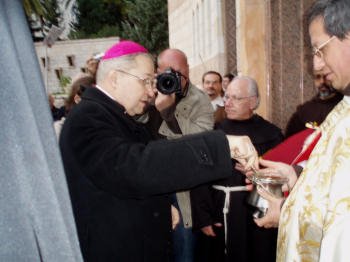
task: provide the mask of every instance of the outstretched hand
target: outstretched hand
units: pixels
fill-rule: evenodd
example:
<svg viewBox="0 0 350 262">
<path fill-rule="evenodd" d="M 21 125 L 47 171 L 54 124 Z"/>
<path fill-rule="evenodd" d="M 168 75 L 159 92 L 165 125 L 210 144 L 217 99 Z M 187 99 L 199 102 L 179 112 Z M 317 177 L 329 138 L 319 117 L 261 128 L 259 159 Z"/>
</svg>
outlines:
<svg viewBox="0 0 350 262">
<path fill-rule="evenodd" d="M 244 170 L 254 169 L 258 169 L 258 156 L 257 152 L 250 139 L 248 136 L 236 136 L 229 135 L 225 136 L 227 137 L 229 144 L 230 149 L 231 157 L 232 158 L 236 160 L 242 165 Z"/>
<path fill-rule="evenodd" d="M 297 176 L 293 167 L 287 164 L 281 162 L 277 162 L 261 159 L 259 161 L 260 166 L 264 167 L 266 168 L 259 169 L 259 174 L 263 175 L 265 174 L 271 177 L 272 176 L 276 175 L 276 177 L 283 177 L 288 178 L 288 184 L 284 185 L 282 188 L 283 191 L 288 191 L 292 188 L 293 188 L 297 180 Z"/>
<path fill-rule="evenodd" d="M 261 196 L 268 201 L 268 209 L 266 214 L 263 218 L 254 219 L 255 223 L 260 227 L 268 228 L 277 227 L 279 223 L 280 213 L 281 206 L 284 200 L 284 198 L 278 198 L 273 195 L 262 187 L 262 186 L 257 185 L 257 190 L 260 196 Z"/>
<path fill-rule="evenodd" d="M 246 179 L 245 179 L 247 191 L 252 191 L 254 187 L 254 184 L 253 186 L 251 176 L 254 175 L 254 171 L 252 170 L 245 170 L 244 166 L 242 164 L 238 163 L 236 163 L 234 168 L 239 171 L 244 175 L 246 176 Z"/>
</svg>

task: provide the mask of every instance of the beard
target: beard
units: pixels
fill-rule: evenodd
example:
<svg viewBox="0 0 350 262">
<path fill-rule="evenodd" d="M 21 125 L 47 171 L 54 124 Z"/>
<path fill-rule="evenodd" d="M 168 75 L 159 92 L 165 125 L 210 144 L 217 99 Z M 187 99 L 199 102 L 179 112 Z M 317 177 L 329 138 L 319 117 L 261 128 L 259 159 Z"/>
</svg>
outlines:
<svg viewBox="0 0 350 262">
<path fill-rule="evenodd" d="M 318 87 L 319 91 L 319 95 L 320 99 L 324 99 L 323 100 L 333 96 L 333 94 L 337 91 L 331 86 L 323 84 L 322 86 Z"/>
</svg>

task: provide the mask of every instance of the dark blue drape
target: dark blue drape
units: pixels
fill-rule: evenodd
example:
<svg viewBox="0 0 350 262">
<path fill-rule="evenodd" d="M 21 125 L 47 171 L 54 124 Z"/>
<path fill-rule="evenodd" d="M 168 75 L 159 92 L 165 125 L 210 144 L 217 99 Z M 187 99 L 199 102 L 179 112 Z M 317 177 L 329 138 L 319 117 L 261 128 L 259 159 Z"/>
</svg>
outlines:
<svg viewBox="0 0 350 262">
<path fill-rule="evenodd" d="M 71 206 L 63 169 L 55 135 L 52 125 L 52 120 L 42 79 L 34 47 L 22 7 L 22 0 L 0 0 L 0 146 L 0 261 L 82 261 L 77 238 Z"/>
</svg>

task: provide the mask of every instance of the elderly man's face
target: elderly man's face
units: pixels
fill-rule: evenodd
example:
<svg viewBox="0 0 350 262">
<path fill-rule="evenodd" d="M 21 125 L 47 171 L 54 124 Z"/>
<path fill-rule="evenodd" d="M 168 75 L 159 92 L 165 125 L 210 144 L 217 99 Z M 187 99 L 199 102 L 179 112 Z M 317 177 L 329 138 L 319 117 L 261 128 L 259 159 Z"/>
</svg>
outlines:
<svg viewBox="0 0 350 262">
<path fill-rule="evenodd" d="M 225 104 L 225 111 L 228 119 L 233 120 L 245 120 L 251 118 L 253 114 L 253 110 L 256 104 L 256 97 L 249 94 L 248 89 L 248 81 L 243 79 L 238 79 L 232 81 L 228 86 L 224 96 Z"/>
<path fill-rule="evenodd" d="M 209 96 L 211 100 L 213 100 L 219 96 L 221 95 L 222 85 L 220 78 L 217 74 L 207 74 L 204 78 L 203 85 L 203 89 Z"/>
<path fill-rule="evenodd" d="M 118 72 L 118 86 L 117 90 L 119 99 L 118 102 L 124 106 L 127 113 L 131 116 L 142 114 L 150 103 L 154 98 L 154 87 L 150 84 L 144 82 L 151 82 L 154 78 L 154 66 L 152 60 L 148 57 L 140 55 L 135 58 L 136 66 L 129 70 L 126 71 L 128 73 Z M 133 77 L 127 73 L 134 75 Z M 147 81 L 140 80 L 142 79 Z"/>
<path fill-rule="evenodd" d="M 347 87 L 350 83 L 350 41 L 348 38 L 341 40 L 336 37 L 330 41 L 321 49 L 322 54 L 321 58 L 315 55 L 313 60 L 314 62 L 314 70 L 319 72 L 324 75 L 326 80 L 331 82 L 332 86 L 336 89 L 343 93 L 348 93 Z M 331 38 L 324 30 L 324 25 L 323 18 L 319 17 L 321 18 L 317 18 L 310 24 L 309 31 L 312 47 L 318 47 L 324 43 Z"/>
</svg>

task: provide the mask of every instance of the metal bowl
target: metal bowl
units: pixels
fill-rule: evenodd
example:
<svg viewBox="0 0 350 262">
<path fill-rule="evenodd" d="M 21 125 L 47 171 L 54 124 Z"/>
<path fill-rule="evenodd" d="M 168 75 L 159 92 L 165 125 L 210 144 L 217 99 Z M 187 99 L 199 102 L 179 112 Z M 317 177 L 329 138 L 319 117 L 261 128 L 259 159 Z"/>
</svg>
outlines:
<svg viewBox="0 0 350 262">
<path fill-rule="evenodd" d="M 283 193 L 282 188 L 283 185 L 288 183 L 288 178 L 283 177 L 282 175 L 278 176 L 274 175 L 264 175 L 257 173 L 252 177 L 250 179 L 254 185 L 253 189 L 249 195 L 247 200 L 248 204 L 252 205 L 257 210 L 252 214 L 256 218 L 260 218 L 266 215 L 268 207 L 268 201 L 266 200 L 258 194 L 256 187 L 258 185 L 262 186 L 264 189 L 272 194 L 276 197 L 279 198 L 283 197 Z"/>
</svg>

